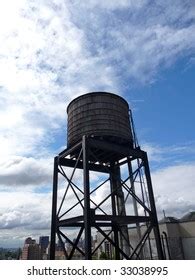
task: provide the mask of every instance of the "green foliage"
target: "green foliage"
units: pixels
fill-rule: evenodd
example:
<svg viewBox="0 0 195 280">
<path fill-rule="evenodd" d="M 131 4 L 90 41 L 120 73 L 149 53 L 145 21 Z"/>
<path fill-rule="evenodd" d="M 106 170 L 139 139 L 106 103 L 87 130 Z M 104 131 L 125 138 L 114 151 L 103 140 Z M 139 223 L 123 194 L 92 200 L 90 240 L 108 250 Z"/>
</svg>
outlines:
<svg viewBox="0 0 195 280">
<path fill-rule="evenodd" d="M 99 259 L 102 260 L 107 260 L 108 258 L 106 253 L 105 252 L 101 252 Z"/>
<path fill-rule="evenodd" d="M 0 260 L 17 260 L 19 257 L 19 255 L 21 251 L 20 247 L 19 249 L 10 249 L 0 248 Z"/>
</svg>

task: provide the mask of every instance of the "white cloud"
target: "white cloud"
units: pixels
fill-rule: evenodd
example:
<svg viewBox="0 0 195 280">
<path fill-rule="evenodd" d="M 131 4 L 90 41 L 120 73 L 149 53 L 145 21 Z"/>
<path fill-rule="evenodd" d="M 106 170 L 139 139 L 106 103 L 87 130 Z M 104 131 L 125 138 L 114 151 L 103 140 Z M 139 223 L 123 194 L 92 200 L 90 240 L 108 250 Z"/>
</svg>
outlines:
<svg viewBox="0 0 195 280">
<path fill-rule="evenodd" d="M 0 165 L 0 181 L 1 187 L 10 188 L 15 187 L 15 186 L 28 188 L 30 186 L 38 187 L 47 185 L 51 185 L 52 180 L 53 162 L 52 158 L 39 159 L 22 157 L 16 156 L 18 157 L 12 157 L 8 159 L 1 160 Z"/>
<path fill-rule="evenodd" d="M 52 140 L 52 136 L 59 132 L 59 128 L 65 123 L 66 115 L 66 106 L 72 97 L 93 90 L 119 91 L 125 82 L 121 78 L 121 72 L 126 75 L 125 79 L 134 80 L 141 82 L 150 82 L 154 80 L 160 66 L 172 63 L 177 57 L 190 50 L 194 44 L 194 26 L 186 23 L 192 16 L 190 3 L 184 5 L 180 1 L 174 16 L 181 24 L 175 25 L 168 21 L 166 25 L 164 20 L 170 18 L 170 5 L 166 6 L 163 2 L 158 5 L 150 6 L 147 1 L 90 1 L 87 5 L 82 1 L 73 2 L 55 1 L 29 1 L 21 0 L 12 5 L 10 1 L 1 2 L 0 63 L 0 74 L 1 106 L 4 117 L 0 127 L 1 139 L 1 151 L 4 155 L 8 153 L 12 155 L 29 154 L 35 150 L 45 149 Z M 140 20 L 140 16 L 143 12 L 143 5 L 146 9 L 146 16 Z M 112 14 L 122 7 L 124 19 L 121 13 Z M 160 5 L 164 12 L 158 18 Z M 185 13 L 181 12 L 185 8 Z"/>
<path fill-rule="evenodd" d="M 152 163 L 151 166 L 154 167 L 156 163 L 160 164 L 162 163 L 168 166 L 177 164 L 183 162 L 185 157 L 185 161 L 186 163 L 186 157 L 190 163 L 193 159 L 194 161 L 195 149 L 195 145 L 194 141 L 189 141 L 184 143 L 180 143 L 170 146 L 163 146 L 152 143 L 143 142 L 141 145 L 141 149 L 147 152 L 148 157 L 150 162 Z"/>
<path fill-rule="evenodd" d="M 103 9 L 113 10 L 128 9 L 126 8 L 134 9 L 138 9 L 144 6 L 148 1 L 149 0 L 139 0 L 135 1 L 131 0 L 123 0 L 119 1 L 115 0 L 106 0 L 108 1 L 100 0 L 89 0 L 86 5 L 86 3 L 84 1 L 80 0 L 81 1 L 76 1 L 77 6 L 78 4 L 84 7 L 88 7 L 88 9 L 100 8 Z"/>
<path fill-rule="evenodd" d="M 66 117 L 66 106 L 71 97 L 78 95 L 85 92 L 91 88 L 95 89 L 99 83 L 102 88 L 102 84 L 111 89 L 113 85 L 113 72 L 111 68 L 103 65 L 99 59 L 92 57 L 88 51 L 83 31 L 71 22 L 70 14 L 65 4 L 60 1 L 56 2 L 36 1 L 19 1 L 16 5 L 12 7 L 13 11 L 12 21 L 5 16 L 1 18 L 3 30 L 0 36 L 1 47 L 0 50 L 0 75 L 1 105 L 3 118 L 0 127 L 1 136 L 0 140 L 1 146 L 1 153 L 4 155 L 20 155 L 29 154 L 37 150 L 44 149 L 48 143 L 52 141 L 52 135 L 64 124 Z M 9 5 L 4 5 L 1 10 L 2 13 L 8 14 L 8 9 Z"/>
<path fill-rule="evenodd" d="M 126 72 L 126 78 L 131 79 L 143 84 L 154 82 L 160 68 L 171 66 L 180 55 L 181 57 L 186 53 L 190 52 L 195 40 L 195 26 L 190 26 L 179 29 L 173 26 L 165 26 L 157 23 L 151 26 L 139 26 L 131 25 L 124 26 L 122 30 L 116 28 L 110 32 L 113 41 L 117 45 L 117 49 L 111 49 L 109 54 L 110 60 L 116 59 L 121 68 Z M 122 48 L 123 52 L 120 52 Z"/>
<path fill-rule="evenodd" d="M 172 215 L 179 218 L 187 212 L 195 210 L 195 191 L 194 187 L 195 183 L 195 163 L 187 164 L 173 166 L 162 169 L 152 173 L 154 191 L 156 198 L 156 206 L 160 215 L 162 215 L 162 210 L 166 211 L 167 215 Z"/>
<path fill-rule="evenodd" d="M 0 238 L 1 246 L 8 247 L 22 247 L 26 238 L 30 236 L 38 240 L 39 236 L 44 235 L 50 235 L 51 213 L 51 193 L 33 193 L 24 189 L 25 190 L 21 191 L 1 192 L 0 201 Z"/>
<path fill-rule="evenodd" d="M 17 228 L 26 229 L 45 229 L 45 228 L 49 229 L 50 225 L 51 207 L 51 194 L 43 193 L 34 193 L 26 191 L 22 192 L 23 191 L 17 192 L 14 191 L 10 192 L 1 192 L 0 203 L 1 201 L 0 212 L 0 225 L 1 229 L 6 229 L 4 228 L 11 229 Z"/>
</svg>

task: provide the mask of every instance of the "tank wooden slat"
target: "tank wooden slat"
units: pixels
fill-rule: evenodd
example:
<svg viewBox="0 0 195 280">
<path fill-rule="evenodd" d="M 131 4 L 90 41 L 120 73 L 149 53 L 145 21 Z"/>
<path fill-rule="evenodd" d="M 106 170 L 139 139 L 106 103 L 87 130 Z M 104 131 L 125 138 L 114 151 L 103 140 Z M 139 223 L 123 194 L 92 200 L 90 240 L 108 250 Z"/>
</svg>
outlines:
<svg viewBox="0 0 195 280">
<path fill-rule="evenodd" d="M 109 93 L 100 93 L 90 93 L 79 97 L 72 101 L 69 105 L 67 110 L 68 114 L 68 144 L 69 146 L 73 144 L 81 139 L 83 135 L 89 135 L 105 137 L 106 138 L 111 137 L 116 140 L 116 142 L 120 139 L 124 139 L 124 141 L 131 142 L 132 140 L 132 136 L 129 119 L 129 110 L 128 103 L 124 99 L 119 96 Z"/>
</svg>

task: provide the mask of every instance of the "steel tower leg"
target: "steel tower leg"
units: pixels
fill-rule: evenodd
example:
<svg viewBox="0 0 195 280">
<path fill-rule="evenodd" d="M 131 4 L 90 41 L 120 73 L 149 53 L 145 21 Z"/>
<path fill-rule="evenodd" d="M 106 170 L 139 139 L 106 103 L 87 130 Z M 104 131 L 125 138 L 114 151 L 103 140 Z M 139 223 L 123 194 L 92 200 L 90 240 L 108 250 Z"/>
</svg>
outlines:
<svg viewBox="0 0 195 280">
<path fill-rule="evenodd" d="M 85 259 L 87 260 L 91 260 L 92 256 L 91 245 L 91 222 L 90 203 L 90 190 L 89 175 L 88 156 L 88 151 L 87 140 L 86 136 L 83 136 L 82 142 L 83 156 L 83 168 L 84 188 L 84 221 L 85 241 Z"/>
<path fill-rule="evenodd" d="M 132 165 L 131 161 L 128 161 L 128 167 L 129 175 L 130 185 L 132 189 L 132 191 L 135 195 L 135 188 L 134 184 L 133 175 Z M 138 216 L 138 209 L 137 202 L 133 196 L 132 197 L 133 207 L 135 216 Z M 140 224 L 138 223 L 136 223 L 137 234 L 140 241 L 142 236 L 141 233 Z M 140 256 L 142 260 L 144 258 L 143 253 L 143 252 L 141 249 Z"/>
<path fill-rule="evenodd" d="M 116 193 L 116 208 L 118 213 L 117 214 L 122 216 L 126 216 L 126 212 L 125 205 L 124 195 L 121 183 L 121 179 L 120 168 L 119 166 L 114 166 L 113 171 L 113 178 L 114 178 L 113 182 L 113 186 Z M 126 225 L 121 225 L 120 228 L 120 234 L 119 232 L 120 240 L 120 246 L 121 248 L 127 256 L 130 256 L 130 248 L 128 230 L 128 226 Z"/>
<path fill-rule="evenodd" d="M 52 206 L 52 214 L 51 229 L 51 233 L 50 250 L 50 260 L 55 260 L 55 248 L 56 238 L 56 234 L 57 226 L 56 228 L 57 222 L 57 214 L 56 216 L 57 210 L 57 195 L 58 177 L 58 157 L 55 157 L 54 160 L 54 165 L 53 182 L 53 189 Z"/>
<path fill-rule="evenodd" d="M 116 188 L 114 172 L 114 167 L 112 163 L 110 170 L 111 170 L 110 174 L 110 178 L 111 194 L 112 192 L 111 199 L 112 211 L 112 215 L 115 216 L 117 215 L 116 210 L 116 199 L 115 188 Z M 113 224 L 112 228 L 113 228 L 114 241 L 115 245 L 114 252 L 115 250 L 115 258 L 116 260 L 120 260 L 119 243 L 118 229 L 117 225 Z"/>
<path fill-rule="evenodd" d="M 147 182 L 148 188 L 148 193 L 151 207 L 151 211 L 153 216 L 153 227 L 157 250 L 158 256 L 159 259 L 162 260 L 164 259 L 164 255 L 163 253 L 161 241 L 160 237 L 160 233 L 158 223 L 156 208 L 155 203 L 151 179 L 149 166 L 147 154 L 148 153 L 144 152 L 144 156 L 143 158 L 144 162 L 145 174 Z"/>
</svg>

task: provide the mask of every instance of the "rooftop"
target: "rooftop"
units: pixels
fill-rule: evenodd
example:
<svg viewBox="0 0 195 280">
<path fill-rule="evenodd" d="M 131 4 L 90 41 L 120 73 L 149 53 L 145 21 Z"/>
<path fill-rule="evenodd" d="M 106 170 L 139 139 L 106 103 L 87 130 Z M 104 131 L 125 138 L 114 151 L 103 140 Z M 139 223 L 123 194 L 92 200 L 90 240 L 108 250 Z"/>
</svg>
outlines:
<svg viewBox="0 0 195 280">
<path fill-rule="evenodd" d="M 167 216 L 160 220 L 159 222 L 160 224 L 165 223 L 173 223 L 184 222 L 195 221 L 195 211 L 191 211 L 189 212 L 179 219 L 176 218 L 171 216 Z"/>
<path fill-rule="evenodd" d="M 195 221 L 195 211 L 192 211 L 188 213 L 183 216 L 180 220 L 182 222 L 191 221 Z"/>
<path fill-rule="evenodd" d="M 160 223 L 177 223 L 180 221 L 176 218 L 171 216 L 166 216 L 168 217 L 165 217 L 158 222 Z"/>
</svg>

